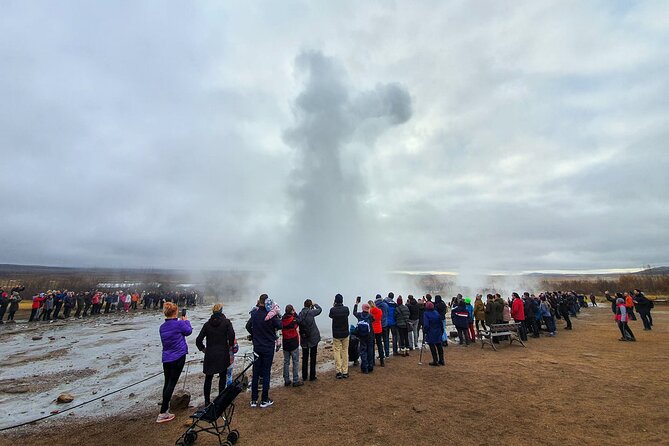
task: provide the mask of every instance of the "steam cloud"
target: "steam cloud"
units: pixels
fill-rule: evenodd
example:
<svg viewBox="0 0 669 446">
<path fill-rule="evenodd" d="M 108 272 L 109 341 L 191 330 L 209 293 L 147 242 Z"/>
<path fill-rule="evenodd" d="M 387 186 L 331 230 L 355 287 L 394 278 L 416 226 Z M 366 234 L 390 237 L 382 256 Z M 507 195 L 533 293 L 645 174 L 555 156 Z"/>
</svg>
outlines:
<svg viewBox="0 0 669 446">
<path fill-rule="evenodd" d="M 297 303 L 306 298 L 327 303 L 338 291 L 348 299 L 357 294 L 365 296 L 378 292 L 378 287 L 385 285 L 388 260 L 376 236 L 378 223 L 373 210 L 366 206 L 367 191 L 361 170 L 361 151 L 370 150 L 380 134 L 392 127 L 406 122 L 411 116 L 411 99 L 406 89 L 396 84 L 382 84 L 369 91 L 359 91 L 350 85 L 345 71 L 333 60 L 316 51 L 301 53 L 296 59 L 295 67 L 304 77 L 304 88 L 294 101 L 295 126 L 285 132 L 284 139 L 296 152 L 296 167 L 292 173 L 288 192 L 292 206 L 286 242 L 274 271 L 270 274 L 267 290 L 280 299 Z"/>
</svg>

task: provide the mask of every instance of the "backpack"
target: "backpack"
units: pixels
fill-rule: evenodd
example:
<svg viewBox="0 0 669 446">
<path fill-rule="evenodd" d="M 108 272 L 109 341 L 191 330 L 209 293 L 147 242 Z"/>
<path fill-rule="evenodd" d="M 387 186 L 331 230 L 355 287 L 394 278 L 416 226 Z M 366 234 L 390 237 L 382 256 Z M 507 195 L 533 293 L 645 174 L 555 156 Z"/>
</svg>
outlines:
<svg viewBox="0 0 669 446">
<path fill-rule="evenodd" d="M 307 343 L 308 341 L 309 336 L 309 331 L 307 326 L 303 321 L 299 323 L 298 328 L 299 334 L 301 338 L 301 342 L 303 343 Z"/>
<path fill-rule="evenodd" d="M 370 324 L 368 320 L 364 319 L 360 319 L 358 322 L 356 329 L 358 337 L 362 338 L 368 336 L 370 332 Z"/>
</svg>

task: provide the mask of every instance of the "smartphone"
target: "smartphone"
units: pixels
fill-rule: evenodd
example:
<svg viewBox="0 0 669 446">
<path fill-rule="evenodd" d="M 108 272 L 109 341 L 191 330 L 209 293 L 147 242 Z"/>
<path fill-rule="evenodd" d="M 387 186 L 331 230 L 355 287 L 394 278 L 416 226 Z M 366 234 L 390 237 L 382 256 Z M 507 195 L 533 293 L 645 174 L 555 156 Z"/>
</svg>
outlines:
<svg viewBox="0 0 669 446">
<path fill-rule="evenodd" d="M 183 310 L 182 308 L 181 317 L 185 317 L 187 312 L 187 309 L 184 308 Z"/>
</svg>

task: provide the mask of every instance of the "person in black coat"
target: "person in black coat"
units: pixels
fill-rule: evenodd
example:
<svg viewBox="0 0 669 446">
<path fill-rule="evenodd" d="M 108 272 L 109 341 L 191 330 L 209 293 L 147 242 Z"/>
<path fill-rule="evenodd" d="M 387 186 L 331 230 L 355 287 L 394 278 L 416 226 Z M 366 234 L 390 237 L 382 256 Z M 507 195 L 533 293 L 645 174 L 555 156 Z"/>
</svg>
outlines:
<svg viewBox="0 0 669 446">
<path fill-rule="evenodd" d="M 196 339 L 196 347 L 205 354 L 204 358 L 203 373 L 205 374 L 204 391 L 205 405 L 209 405 L 211 392 L 212 381 L 215 374 L 219 374 L 219 394 L 223 391 L 225 387 L 227 375 L 227 370 L 230 364 L 230 349 L 234 347 L 235 334 L 231 323 L 222 312 L 222 305 L 218 303 L 213 306 L 211 318 L 205 323 Z M 206 338 L 206 344 L 203 342 Z"/>
<path fill-rule="evenodd" d="M 333 352 L 335 360 L 336 376 L 337 379 L 348 378 L 348 358 L 349 336 L 349 327 L 348 320 L 350 312 L 348 307 L 343 305 L 343 295 L 337 294 L 334 300 L 334 306 L 330 309 L 329 316 L 332 320 L 333 346 Z"/>
<path fill-rule="evenodd" d="M 251 316 L 246 325 L 246 329 L 251 335 L 253 344 L 253 348 L 256 358 L 253 364 L 252 381 L 251 387 L 252 393 L 251 398 L 251 407 L 258 407 L 258 390 L 260 377 L 261 375 L 263 380 L 262 397 L 259 407 L 264 408 L 271 406 L 273 402 L 269 397 L 269 393 L 271 369 L 273 359 L 275 351 L 276 331 L 282 328 L 282 324 L 279 314 L 269 318 L 267 317 L 271 309 L 266 307 L 266 301 L 270 300 L 266 294 L 262 294 L 259 298 L 256 307 L 251 311 L 250 316 Z"/>
</svg>

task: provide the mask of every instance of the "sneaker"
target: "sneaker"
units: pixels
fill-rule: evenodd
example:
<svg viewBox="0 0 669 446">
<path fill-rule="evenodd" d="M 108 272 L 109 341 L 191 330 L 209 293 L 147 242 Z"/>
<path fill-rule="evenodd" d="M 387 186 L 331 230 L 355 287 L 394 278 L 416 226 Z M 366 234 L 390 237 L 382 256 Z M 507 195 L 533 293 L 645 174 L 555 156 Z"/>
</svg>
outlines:
<svg viewBox="0 0 669 446">
<path fill-rule="evenodd" d="M 343 373 L 342 376 L 343 379 L 348 379 L 349 375 L 348 373 Z"/>
<path fill-rule="evenodd" d="M 299 387 L 304 385 L 304 382 L 302 381 L 295 381 L 297 382 L 293 382 L 292 386 L 295 387 Z"/>
<path fill-rule="evenodd" d="M 430 362 L 429 365 L 430 366 L 438 366 L 438 363 L 434 362 Z"/>
<path fill-rule="evenodd" d="M 251 401 L 250 406 L 252 408 L 256 408 L 258 404 L 257 401 Z"/>
<path fill-rule="evenodd" d="M 338 372 L 336 374 L 336 379 L 342 379 L 342 373 Z"/>
<path fill-rule="evenodd" d="M 160 413 L 157 418 L 156 422 L 159 423 L 169 422 L 175 418 L 175 415 L 168 412 L 164 413 Z"/>
<path fill-rule="evenodd" d="M 260 404 L 261 409 L 262 408 L 266 408 L 271 406 L 272 404 L 273 406 L 273 400 L 270 399 L 266 401 L 262 401 Z"/>
</svg>

